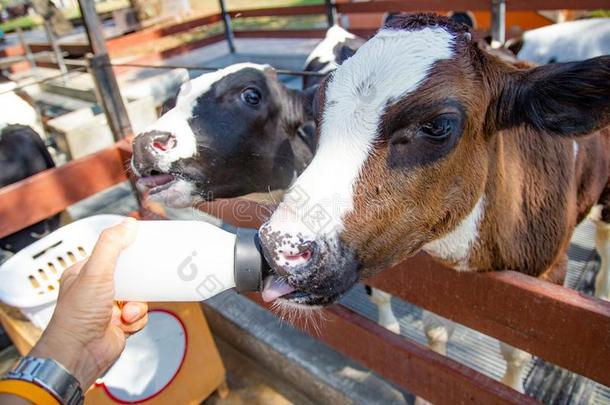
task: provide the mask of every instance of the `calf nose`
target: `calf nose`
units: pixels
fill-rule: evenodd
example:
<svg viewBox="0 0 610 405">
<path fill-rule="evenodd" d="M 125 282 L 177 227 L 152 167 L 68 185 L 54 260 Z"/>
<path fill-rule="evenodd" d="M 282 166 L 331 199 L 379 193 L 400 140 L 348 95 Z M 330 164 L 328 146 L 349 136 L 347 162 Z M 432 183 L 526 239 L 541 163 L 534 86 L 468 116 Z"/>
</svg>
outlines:
<svg viewBox="0 0 610 405">
<path fill-rule="evenodd" d="M 314 241 L 305 241 L 307 242 L 302 242 L 298 245 L 284 247 L 278 250 L 279 264 L 277 271 L 282 275 L 288 276 L 301 271 L 305 268 L 305 266 L 312 258 L 314 254 L 316 245 Z"/>
<path fill-rule="evenodd" d="M 306 240 L 300 236 L 293 236 L 285 233 L 275 232 L 270 232 L 263 227 L 260 233 L 261 241 L 267 258 L 271 266 L 277 274 L 288 277 L 292 275 L 303 274 L 308 271 L 308 264 L 312 262 L 315 256 L 317 244 L 314 240 Z"/>
<path fill-rule="evenodd" d="M 161 155 L 176 147 L 176 140 L 175 136 L 168 132 L 160 131 L 151 131 L 142 133 L 135 137 L 133 141 L 133 147 L 132 166 L 136 175 L 141 176 L 145 176 L 150 175 L 149 171 L 157 169 L 157 162 Z"/>
</svg>

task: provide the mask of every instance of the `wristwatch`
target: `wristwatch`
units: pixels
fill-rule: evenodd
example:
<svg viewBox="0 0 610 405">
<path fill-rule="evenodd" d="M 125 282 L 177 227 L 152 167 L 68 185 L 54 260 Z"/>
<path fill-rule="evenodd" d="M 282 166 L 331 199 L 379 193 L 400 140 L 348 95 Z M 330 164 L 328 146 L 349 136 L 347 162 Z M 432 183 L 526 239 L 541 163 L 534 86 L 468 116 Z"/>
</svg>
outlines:
<svg viewBox="0 0 610 405">
<path fill-rule="evenodd" d="M 84 401 L 84 397 L 83 392 L 77 379 L 60 364 L 52 359 L 48 358 L 39 358 L 28 356 L 24 356 L 6 376 L 5 379 L 20 380 L 26 381 L 40 386 L 54 396 L 62 405 L 81 405 Z"/>
</svg>

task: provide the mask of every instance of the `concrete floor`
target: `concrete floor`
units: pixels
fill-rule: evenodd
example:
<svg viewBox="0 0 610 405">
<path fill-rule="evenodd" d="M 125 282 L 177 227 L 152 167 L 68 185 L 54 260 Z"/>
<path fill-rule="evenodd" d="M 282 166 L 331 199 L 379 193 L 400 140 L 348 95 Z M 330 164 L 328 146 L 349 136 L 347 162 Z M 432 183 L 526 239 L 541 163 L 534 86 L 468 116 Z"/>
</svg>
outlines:
<svg viewBox="0 0 610 405">
<path fill-rule="evenodd" d="M 157 65 L 202 66 L 220 68 L 236 63 L 245 62 L 268 64 L 279 69 L 301 70 L 308 55 L 315 47 L 319 43 L 319 39 L 235 39 L 236 53 L 230 54 L 225 40 L 163 61 L 153 63 Z M 128 86 L 133 86 L 143 80 L 163 74 L 164 70 L 156 69 L 146 69 L 142 68 L 129 71 L 121 75 L 119 79 L 122 91 L 127 91 Z M 282 80 L 290 87 L 301 88 L 301 78 L 292 76 L 281 76 Z M 187 70 L 190 78 L 196 77 L 206 72 L 199 70 Z M 126 60 L 115 60 L 115 62 L 130 62 Z"/>
<path fill-rule="evenodd" d="M 307 405 L 315 404 L 293 388 L 276 378 L 267 371 L 257 365 L 250 359 L 222 340 L 216 337 L 216 342 L 227 371 L 227 381 L 230 390 L 228 397 L 221 399 L 215 393 L 201 404 L 208 405 L 288 405 L 292 404 Z"/>
</svg>

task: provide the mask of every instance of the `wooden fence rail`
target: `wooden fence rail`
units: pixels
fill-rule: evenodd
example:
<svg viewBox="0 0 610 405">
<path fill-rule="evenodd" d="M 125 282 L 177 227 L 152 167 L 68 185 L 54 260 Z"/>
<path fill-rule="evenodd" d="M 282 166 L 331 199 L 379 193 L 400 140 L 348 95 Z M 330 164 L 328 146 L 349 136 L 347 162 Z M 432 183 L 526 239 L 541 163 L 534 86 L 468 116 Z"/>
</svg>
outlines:
<svg viewBox="0 0 610 405">
<path fill-rule="evenodd" d="M 70 162 L 58 168 L 46 170 L 26 179 L 0 189 L 0 238 L 8 235 L 59 213 L 69 206 L 87 197 L 104 190 L 120 182 L 127 180 L 124 164 L 117 144 L 116 146 Z"/>
<path fill-rule="evenodd" d="M 319 324 L 319 330 L 306 323 L 294 325 L 317 339 L 322 341 L 341 353 L 368 367 L 390 381 L 436 404 L 532 404 L 537 402 L 532 398 L 517 392 L 505 385 L 451 359 L 432 351 L 420 344 L 393 333 L 364 317 L 343 306 L 335 304 L 324 310 L 321 316 L 324 320 Z M 269 305 L 262 302 L 259 295 L 249 294 L 251 300 L 268 309 Z"/>
<path fill-rule="evenodd" d="M 384 272 L 366 282 L 395 296 L 529 352 L 546 360 L 592 379 L 610 387 L 610 304 L 590 296 L 519 273 L 510 271 L 482 274 L 460 273 L 442 266 L 425 255 L 421 254 L 414 258 Z"/>
</svg>

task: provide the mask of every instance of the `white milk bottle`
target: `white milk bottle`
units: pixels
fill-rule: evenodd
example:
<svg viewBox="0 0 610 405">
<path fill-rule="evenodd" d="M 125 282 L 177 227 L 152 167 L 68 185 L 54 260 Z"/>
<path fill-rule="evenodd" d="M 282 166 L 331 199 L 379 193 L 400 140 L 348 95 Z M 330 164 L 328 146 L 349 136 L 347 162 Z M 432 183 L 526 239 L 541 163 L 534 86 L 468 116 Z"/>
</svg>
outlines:
<svg viewBox="0 0 610 405">
<path fill-rule="evenodd" d="M 259 291 L 262 287 L 263 277 L 268 268 L 260 250 L 256 230 L 252 229 L 239 228 L 233 233 L 208 223 L 196 221 L 140 221 L 135 241 L 120 254 L 115 273 L 115 296 L 116 300 L 139 301 L 202 301 L 230 288 L 235 288 L 239 291 Z"/>
</svg>

